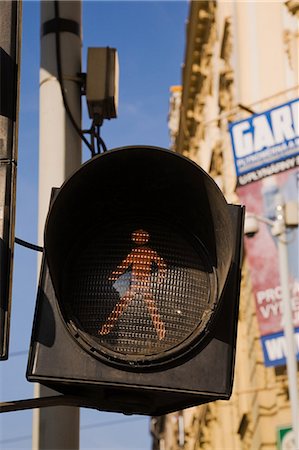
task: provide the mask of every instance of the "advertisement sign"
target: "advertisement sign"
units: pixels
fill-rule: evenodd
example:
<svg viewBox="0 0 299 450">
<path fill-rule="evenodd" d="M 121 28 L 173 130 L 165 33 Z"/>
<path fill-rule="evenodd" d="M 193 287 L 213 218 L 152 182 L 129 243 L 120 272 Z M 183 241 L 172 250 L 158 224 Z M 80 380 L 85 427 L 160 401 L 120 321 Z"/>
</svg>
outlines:
<svg viewBox="0 0 299 450">
<path fill-rule="evenodd" d="M 262 113 L 252 115 L 252 117 L 232 123 L 229 128 L 233 150 L 237 176 L 238 180 L 238 185 L 242 186 L 265 177 L 285 171 L 299 166 L 299 99 L 295 99 L 287 103 L 275 107 Z"/>
<path fill-rule="evenodd" d="M 278 237 L 274 237 L 271 232 L 271 226 L 260 222 L 258 232 L 251 238 L 245 236 L 245 247 L 251 274 L 252 286 L 255 299 L 257 317 L 266 366 L 276 366 L 286 364 L 286 344 L 283 330 L 282 291 L 280 281 L 277 241 Z M 299 185 L 299 167 L 265 178 L 245 186 L 239 186 L 237 191 L 241 203 L 245 204 L 247 212 L 269 219 L 275 219 L 276 206 L 280 203 L 281 196 L 285 202 L 292 201 L 298 201 Z M 293 316 L 293 322 L 295 329 L 295 336 L 297 352 L 297 358 L 299 359 L 299 240 L 298 227 L 287 230 L 289 274 L 289 282 Z"/>
</svg>

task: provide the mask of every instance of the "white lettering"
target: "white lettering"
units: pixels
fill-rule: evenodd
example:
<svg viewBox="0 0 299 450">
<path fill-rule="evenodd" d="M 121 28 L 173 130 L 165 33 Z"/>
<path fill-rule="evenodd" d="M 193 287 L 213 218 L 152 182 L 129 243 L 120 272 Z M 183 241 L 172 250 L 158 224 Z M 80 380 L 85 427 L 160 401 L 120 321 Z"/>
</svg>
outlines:
<svg viewBox="0 0 299 450">
<path fill-rule="evenodd" d="M 292 118 L 290 109 L 288 105 L 286 105 L 271 112 L 271 119 L 274 137 L 276 142 L 279 143 L 283 142 L 285 139 L 288 140 L 295 138 L 295 134 L 292 125 Z"/>
<path fill-rule="evenodd" d="M 249 122 L 245 121 L 240 123 L 236 125 L 232 128 L 232 132 L 234 140 L 235 146 L 235 152 L 237 157 L 240 158 L 252 153 L 253 149 L 253 142 L 252 135 L 250 131 L 250 126 Z"/>
<path fill-rule="evenodd" d="M 282 307 L 282 303 L 280 302 L 276 302 L 278 303 L 271 303 L 260 307 L 261 315 L 262 313 L 263 318 L 267 319 L 272 315 L 277 316 L 280 314 L 281 314 Z"/>
<path fill-rule="evenodd" d="M 240 185 L 245 185 L 253 181 L 255 181 L 270 175 L 284 171 L 299 165 L 299 155 L 295 156 L 297 157 L 290 158 L 284 161 L 277 162 L 270 165 L 257 170 L 255 170 L 244 175 L 239 176 L 238 181 Z"/>
<path fill-rule="evenodd" d="M 257 294 L 257 300 L 258 304 L 260 304 L 264 301 L 268 302 L 267 303 L 271 302 L 275 302 L 277 300 L 281 300 L 282 296 L 282 292 L 281 287 L 280 285 L 274 288 L 270 288 L 263 291 L 258 291 Z"/>
<path fill-rule="evenodd" d="M 257 295 L 257 300 L 258 304 L 260 304 L 264 301 L 266 297 L 265 296 L 265 291 L 258 291 L 256 295 Z"/>
<path fill-rule="evenodd" d="M 248 171 L 256 166 L 255 162 L 266 166 L 273 161 L 293 155 L 296 149 L 299 145 L 299 100 L 297 100 L 273 110 L 266 111 L 264 114 L 260 114 L 249 119 L 233 125 L 231 130 L 235 153 L 238 160 L 238 167 L 240 172 L 244 171 Z M 246 184 L 246 182 L 241 181 L 241 184 Z M 259 179 L 258 175 L 255 179 Z M 298 158 L 296 162 L 298 165 Z"/>
<path fill-rule="evenodd" d="M 283 336 L 278 338 L 268 340 L 265 342 L 265 346 L 267 351 L 269 360 L 271 361 L 284 358 L 286 354 L 286 344 L 285 339 Z"/>
<path fill-rule="evenodd" d="M 285 357 L 286 355 L 286 342 L 285 337 L 284 335 L 276 338 L 269 339 L 265 341 L 265 346 L 267 351 L 268 357 L 270 361 L 273 361 L 277 359 L 281 359 Z M 297 350 L 298 353 L 299 350 L 299 334 L 297 331 L 294 336 L 295 346 Z"/>
<path fill-rule="evenodd" d="M 270 147 L 275 145 L 275 144 L 271 130 L 270 125 L 265 115 L 260 115 L 262 116 L 258 116 L 253 119 L 253 124 L 255 133 L 254 134 L 254 151 L 259 151 L 266 147 Z"/>
<path fill-rule="evenodd" d="M 298 136 L 299 134 L 299 101 L 296 101 L 291 104 L 291 108 L 293 117 L 293 122 L 296 136 Z"/>
</svg>

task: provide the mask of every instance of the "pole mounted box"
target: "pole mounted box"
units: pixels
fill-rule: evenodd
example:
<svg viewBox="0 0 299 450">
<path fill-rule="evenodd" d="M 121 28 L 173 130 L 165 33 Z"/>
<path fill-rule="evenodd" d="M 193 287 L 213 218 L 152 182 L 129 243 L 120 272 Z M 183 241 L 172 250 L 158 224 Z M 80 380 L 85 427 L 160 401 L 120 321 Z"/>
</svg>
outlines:
<svg viewBox="0 0 299 450">
<path fill-rule="evenodd" d="M 214 181 L 195 163 L 171 151 L 154 147 L 127 147 L 107 152 L 92 159 L 67 180 L 59 190 L 50 208 L 45 229 L 45 247 L 27 373 L 28 380 L 41 383 L 63 393 L 78 396 L 78 405 L 112 411 L 157 415 L 218 399 L 228 399 L 232 391 L 239 297 L 241 255 L 243 228 L 243 207 L 228 204 Z"/>
<path fill-rule="evenodd" d="M 86 84 L 86 96 L 89 114 L 90 118 L 109 119 L 117 117 L 118 103 L 119 67 L 117 49 L 106 47 L 104 48 L 88 48 Z"/>
</svg>

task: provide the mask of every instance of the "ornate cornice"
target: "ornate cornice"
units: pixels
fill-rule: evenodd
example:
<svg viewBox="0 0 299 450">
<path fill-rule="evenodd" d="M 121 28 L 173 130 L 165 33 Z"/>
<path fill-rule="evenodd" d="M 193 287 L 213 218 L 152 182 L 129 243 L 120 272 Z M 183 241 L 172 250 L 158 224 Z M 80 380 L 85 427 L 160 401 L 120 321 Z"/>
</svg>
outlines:
<svg viewBox="0 0 299 450">
<path fill-rule="evenodd" d="M 297 16 L 298 18 L 299 16 L 299 1 L 297 0 L 289 0 L 285 2 L 285 3 L 287 7 L 291 13 L 292 14 Z"/>
<path fill-rule="evenodd" d="M 176 143 L 176 151 L 183 153 L 184 149 L 188 146 L 189 140 L 194 135 L 196 128 L 194 113 L 196 100 L 200 92 L 203 88 L 209 73 L 207 61 L 211 56 L 211 51 L 209 43 L 215 21 L 216 1 L 191 1 L 190 6 L 189 21 L 187 24 L 187 34 L 186 39 L 187 45 L 185 53 L 185 63 L 183 67 L 183 86 L 181 112 L 179 131 Z"/>
</svg>

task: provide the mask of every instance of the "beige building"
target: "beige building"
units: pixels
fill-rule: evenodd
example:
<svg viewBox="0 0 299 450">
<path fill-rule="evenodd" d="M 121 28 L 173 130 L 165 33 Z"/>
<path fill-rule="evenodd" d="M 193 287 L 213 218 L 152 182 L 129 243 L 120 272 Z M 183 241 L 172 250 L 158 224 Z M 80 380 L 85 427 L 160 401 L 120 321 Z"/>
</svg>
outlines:
<svg viewBox="0 0 299 450">
<path fill-rule="evenodd" d="M 191 1 L 190 5 L 184 66 L 182 76 L 182 92 L 176 87 L 172 90 L 170 115 L 171 140 L 173 149 L 195 161 L 213 177 L 229 202 L 238 202 L 236 191 L 236 180 L 231 143 L 228 131 L 229 122 L 244 118 L 299 97 L 299 69 L 298 64 L 299 50 L 299 1 L 276 0 L 272 1 L 247 0 L 231 1 Z M 260 341 L 254 301 L 251 286 L 250 272 L 245 256 L 242 279 L 234 389 L 230 402 L 219 401 L 152 419 L 153 450 L 174 450 L 182 448 L 188 450 L 278 450 L 277 428 L 292 424 L 286 371 L 285 367 L 265 367 Z"/>
</svg>

